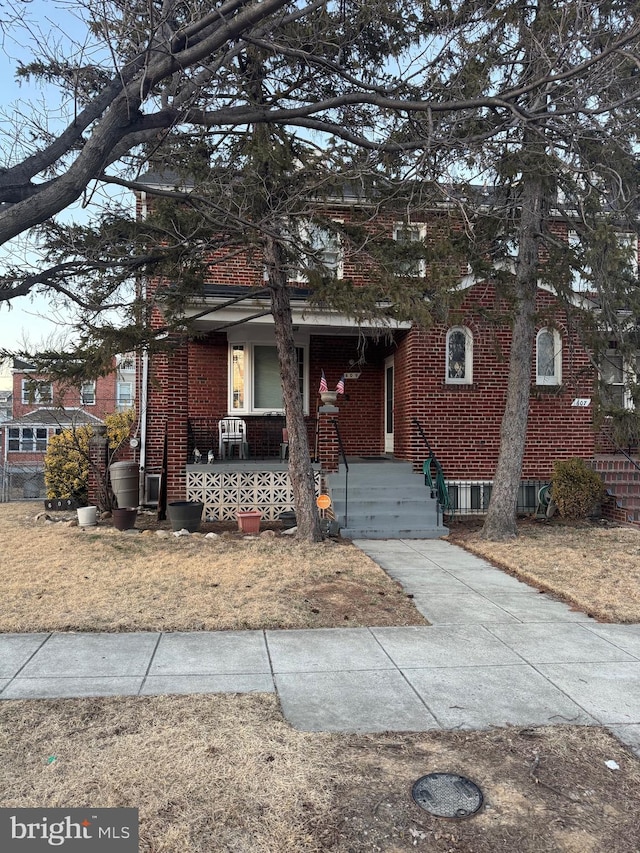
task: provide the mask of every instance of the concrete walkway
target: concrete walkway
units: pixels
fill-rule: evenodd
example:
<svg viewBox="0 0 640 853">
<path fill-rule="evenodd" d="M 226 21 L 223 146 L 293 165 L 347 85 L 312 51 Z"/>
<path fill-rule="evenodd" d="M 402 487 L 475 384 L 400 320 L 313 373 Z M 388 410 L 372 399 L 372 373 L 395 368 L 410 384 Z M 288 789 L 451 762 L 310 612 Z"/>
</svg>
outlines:
<svg viewBox="0 0 640 853">
<path fill-rule="evenodd" d="M 432 626 L 224 632 L 99 634 L 0 634 L 0 698 L 6 699 L 214 692 L 277 692 L 286 718 L 298 729 L 313 731 L 424 731 L 434 729 L 476 729 L 504 725 L 604 724 L 624 741 L 640 751 L 640 625 L 603 625 L 496 569 L 484 561 L 442 540 L 363 540 L 355 543 L 404 586 Z"/>
</svg>

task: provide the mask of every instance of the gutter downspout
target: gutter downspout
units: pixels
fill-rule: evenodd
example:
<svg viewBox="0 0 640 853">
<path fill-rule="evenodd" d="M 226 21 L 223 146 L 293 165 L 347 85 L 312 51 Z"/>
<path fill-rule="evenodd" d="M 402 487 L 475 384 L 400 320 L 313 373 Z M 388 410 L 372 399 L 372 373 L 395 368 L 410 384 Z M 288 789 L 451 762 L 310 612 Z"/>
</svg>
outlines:
<svg viewBox="0 0 640 853">
<path fill-rule="evenodd" d="M 146 484 L 145 469 L 146 471 L 146 448 L 147 426 L 147 405 L 149 362 L 148 348 L 145 348 L 142 354 L 142 375 L 140 395 L 140 457 L 139 461 L 140 471 L 139 493 L 140 505 L 144 503 L 145 498 Z"/>
</svg>

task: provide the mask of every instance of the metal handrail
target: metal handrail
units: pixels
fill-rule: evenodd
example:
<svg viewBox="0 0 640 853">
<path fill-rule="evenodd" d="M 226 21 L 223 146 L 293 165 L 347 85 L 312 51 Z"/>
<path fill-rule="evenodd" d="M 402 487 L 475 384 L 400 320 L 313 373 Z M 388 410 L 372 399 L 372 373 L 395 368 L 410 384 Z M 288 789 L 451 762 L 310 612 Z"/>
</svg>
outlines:
<svg viewBox="0 0 640 853">
<path fill-rule="evenodd" d="M 331 417 L 330 422 L 333 426 L 335 431 L 338 443 L 339 452 L 345 467 L 345 500 L 344 523 L 345 529 L 348 525 L 348 479 L 349 467 L 337 420 Z"/>
<path fill-rule="evenodd" d="M 621 447 L 617 443 L 611 435 L 606 431 L 602 431 L 601 434 L 605 436 L 613 447 L 615 451 L 621 453 L 636 469 L 640 471 L 640 465 Z"/>
<path fill-rule="evenodd" d="M 425 484 L 430 488 L 432 498 L 437 497 L 438 503 L 443 512 L 452 513 L 451 502 L 442 467 L 428 440 L 418 419 L 414 417 L 413 422 L 427 447 L 429 456 L 423 464 L 423 474 L 425 478 Z M 433 462 L 435 469 L 435 480 L 432 476 L 431 471 L 431 463 Z"/>
</svg>

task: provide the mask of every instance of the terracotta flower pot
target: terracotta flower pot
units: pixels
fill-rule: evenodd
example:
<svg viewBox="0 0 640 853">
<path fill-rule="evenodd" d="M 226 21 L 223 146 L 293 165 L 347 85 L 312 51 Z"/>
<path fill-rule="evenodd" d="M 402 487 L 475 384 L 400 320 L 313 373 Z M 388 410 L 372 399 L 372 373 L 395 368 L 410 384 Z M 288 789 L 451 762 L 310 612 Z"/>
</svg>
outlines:
<svg viewBox="0 0 640 853">
<path fill-rule="evenodd" d="M 260 532 L 261 512 L 259 511 L 256 510 L 252 511 L 247 511 L 239 512 L 236 514 L 239 529 L 246 534 L 256 534 Z"/>
</svg>

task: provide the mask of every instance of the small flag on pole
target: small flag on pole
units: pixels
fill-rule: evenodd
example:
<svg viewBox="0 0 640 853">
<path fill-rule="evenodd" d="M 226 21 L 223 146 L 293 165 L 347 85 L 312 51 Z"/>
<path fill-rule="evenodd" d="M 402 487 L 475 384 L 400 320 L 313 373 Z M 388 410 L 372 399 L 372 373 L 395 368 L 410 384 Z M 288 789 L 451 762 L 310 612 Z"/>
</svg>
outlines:
<svg viewBox="0 0 640 853">
<path fill-rule="evenodd" d="M 328 387 L 324 371 L 323 369 L 322 371 L 319 389 L 319 393 L 327 392 L 328 391 Z"/>
<path fill-rule="evenodd" d="M 336 393 L 339 394 L 344 394 L 345 388 L 345 375 L 343 374 L 338 383 L 336 387 Z"/>
</svg>

